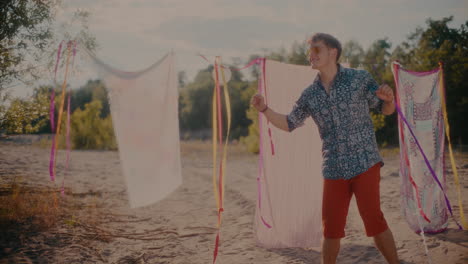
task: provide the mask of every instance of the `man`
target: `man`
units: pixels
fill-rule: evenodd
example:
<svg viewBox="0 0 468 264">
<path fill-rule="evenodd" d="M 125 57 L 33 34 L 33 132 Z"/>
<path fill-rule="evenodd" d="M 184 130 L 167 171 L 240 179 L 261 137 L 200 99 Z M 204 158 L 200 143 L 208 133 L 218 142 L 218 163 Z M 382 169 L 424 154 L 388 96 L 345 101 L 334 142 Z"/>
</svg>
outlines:
<svg viewBox="0 0 468 264">
<path fill-rule="evenodd" d="M 266 105 L 263 97 L 258 94 L 252 97 L 251 104 L 267 118 L 277 128 L 290 132 L 302 125 L 307 117 L 311 116 L 317 125 L 323 144 L 322 150 L 323 158 L 323 165 L 322 170 L 324 178 L 322 213 L 322 219 L 324 234 L 322 249 L 322 257 L 323 263 L 335 263 L 340 247 L 340 241 L 345 235 L 344 231 L 350 200 L 354 193 L 360 214 L 364 223 L 367 236 L 373 237 L 377 247 L 389 263 L 398 263 L 396 248 L 392 233 L 388 227 L 380 207 L 380 193 L 379 189 L 380 175 L 380 167 L 384 164 L 379 154 L 369 108 L 373 108 L 385 115 L 391 115 L 395 109 L 393 92 L 391 88 L 384 84 L 379 87 L 375 81 L 367 71 L 344 68 L 337 63 L 341 53 L 341 43 L 330 34 L 318 33 L 309 38 L 310 50 L 310 61 L 312 68 L 320 71 L 313 83 L 303 91 L 289 115 L 285 115 L 277 113 Z"/>
</svg>

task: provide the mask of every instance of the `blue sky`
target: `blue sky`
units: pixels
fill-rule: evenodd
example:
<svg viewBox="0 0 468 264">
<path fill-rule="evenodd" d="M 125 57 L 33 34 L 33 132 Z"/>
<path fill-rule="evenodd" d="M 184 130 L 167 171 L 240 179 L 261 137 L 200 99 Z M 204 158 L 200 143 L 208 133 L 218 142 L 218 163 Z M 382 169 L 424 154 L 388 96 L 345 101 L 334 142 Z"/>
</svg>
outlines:
<svg viewBox="0 0 468 264">
<path fill-rule="evenodd" d="M 437 19 L 453 15 L 454 19 L 452 26 L 457 28 L 468 19 L 468 0 L 395 0 L 389 1 L 373 0 L 192 0 L 64 0 L 64 8 L 58 14 L 59 19 L 64 20 L 68 19 L 72 11 L 78 8 L 91 12 L 89 26 L 91 33 L 96 36 L 99 47 L 96 53 L 103 60 L 116 67 L 126 70 L 141 70 L 172 50 L 176 52 L 178 69 L 187 71 L 189 77 L 193 77 L 197 70 L 206 67 L 207 63 L 195 55 L 199 52 L 210 56 L 221 55 L 224 61 L 229 63 L 233 57 L 239 57 L 245 60 L 251 54 L 264 54 L 266 50 L 276 50 L 282 47 L 289 48 L 294 41 L 303 41 L 314 32 L 326 32 L 336 36 L 343 43 L 352 39 L 358 41 L 365 49 L 375 40 L 387 36 L 394 46 L 405 40 L 408 34 L 412 32 L 419 26 L 425 26 L 425 22 L 428 18 Z M 75 78 L 83 81 L 93 74 L 89 72 Z"/>
</svg>

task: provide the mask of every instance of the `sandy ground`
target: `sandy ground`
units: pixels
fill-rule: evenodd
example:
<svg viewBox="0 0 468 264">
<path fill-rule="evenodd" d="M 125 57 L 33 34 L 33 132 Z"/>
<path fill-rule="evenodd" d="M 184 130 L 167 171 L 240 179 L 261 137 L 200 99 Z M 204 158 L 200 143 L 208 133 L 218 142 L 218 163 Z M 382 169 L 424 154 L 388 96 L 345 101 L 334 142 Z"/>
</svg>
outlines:
<svg viewBox="0 0 468 264">
<path fill-rule="evenodd" d="M 211 263 L 216 232 L 216 209 L 212 186 L 210 143 L 182 142 L 182 170 L 184 182 L 177 190 L 159 203 L 144 208 L 132 209 L 128 207 L 124 181 L 117 152 L 107 151 L 73 151 L 69 172 L 65 184 L 69 188 L 66 197 L 61 199 L 68 212 L 55 226 L 44 231 L 31 233 L 0 244 L 0 263 Z M 224 221 L 221 232 L 221 242 L 217 263 L 320 263 L 320 251 L 316 249 L 284 249 L 268 250 L 256 246 L 254 240 L 253 219 L 256 201 L 256 176 L 257 156 L 244 152 L 240 146 L 231 146 L 228 158 Z M 381 203 L 386 218 L 395 237 L 399 255 L 403 263 L 428 263 L 421 237 L 410 230 L 400 213 L 398 157 L 394 151 L 383 151 L 385 165 L 382 169 L 381 192 Z M 0 173 L 2 185 L 15 178 L 30 186 L 53 186 L 48 177 L 48 149 L 30 145 L 0 142 Z M 338 263 L 385 263 L 383 258 L 373 245 L 373 241 L 365 236 L 362 222 L 353 198 L 346 228 L 347 237 L 343 239 Z M 448 231 L 426 237 L 432 263 L 468 263 L 468 231 L 458 230 L 454 222 L 450 219 Z M 468 153 L 457 155 L 464 202 L 464 210 L 468 213 Z M 460 218 L 452 175 L 448 169 L 448 194 L 453 206 L 456 217 Z M 57 170 L 60 177 L 64 166 L 64 152 L 60 150 Z"/>
</svg>

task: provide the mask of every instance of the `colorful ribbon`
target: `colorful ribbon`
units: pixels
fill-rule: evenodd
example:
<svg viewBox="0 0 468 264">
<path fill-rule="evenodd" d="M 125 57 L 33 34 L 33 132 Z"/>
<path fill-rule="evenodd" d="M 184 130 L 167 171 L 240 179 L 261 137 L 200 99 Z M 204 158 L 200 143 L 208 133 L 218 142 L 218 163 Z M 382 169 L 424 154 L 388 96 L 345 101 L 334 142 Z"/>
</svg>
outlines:
<svg viewBox="0 0 468 264">
<path fill-rule="evenodd" d="M 439 62 L 439 81 L 441 92 L 441 99 L 443 115 L 444 119 L 446 136 L 448 141 L 449 153 L 452 168 L 454 176 L 454 180 L 456 187 L 457 191 L 458 205 L 459 206 L 461 222 L 465 230 L 468 230 L 468 223 L 466 220 L 463 209 L 461 191 L 458 173 L 454 158 L 450 136 L 450 129 L 446 107 L 446 95 L 444 77 L 443 71 L 443 67 L 441 62 Z"/>
<path fill-rule="evenodd" d="M 263 115 L 259 113 L 258 115 L 259 125 L 259 153 L 258 170 L 259 170 L 257 178 L 258 202 L 258 206 L 260 218 L 263 224 L 268 228 L 273 228 L 264 218 L 262 214 L 261 205 L 262 198 L 261 191 L 261 178 L 265 176 L 264 171 L 265 171 L 264 167 L 263 134 L 263 122 L 262 117 Z M 265 63 L 265 59 L 263 58 L 259 61 L 262 74 L 258 81 L 258 92 L 263 95 L 263 86 L 265 89 L 265 101 L 266 99 L 266 92 Z M 274 149 L 272 144 L 272 156 L 274 153 Z M 271 143 L 271 133 L 269 133 Z"/>
<path fill-rule="evenodd" d="M 63 44 L 63 41 L 61 41 L 59 45 L 57 55 L 55 68 L 54 73 L 54 82 L 56 81 L 56 77 L 58 68 L 59 62 L 61 56 L 61 52 Z"/>
<path fill-rule="evenodd" d="M 268 100 L 267 93 L 266 74 L 266 60 L 264 57 L 261 62 L 262 73 L 264 90 L 265 96 L 265 102 L 267 105 Z M 271 152 L 274 157 L 275 153 L 275 150 L 272 138 L 272 134 L 271 129 L 269 124 L 270 124 L 269 120 L 267 118 L 267 123 L 268 133 L 270 141 Z"/>
<path fill-rule="evenodd" d="M 227 147 L 231 125 L 231 108 L 227 84 L 224 73 L 224 69 L 228 69 L 238 71 L 248 68 L 254 65 L 260 65 L 262 74 L 259 77 L 259 92 L 262 93 L 262 86 L 266 91 L 265 70 L 265 58 L 258 58 L 251 61 L 246 65 L 240 68 L 227 67 L 222 65 L 220 56 L 216 56 L 214 64 L 215 78 L 215 84 L 212 101 L 212 122 L 213 158 L 213 187 L 217 208 L 218 221 L 217 224 L 218 230 L 215 242 L 215 246 L 213 254 L 213 263 L 215 263 L 217 258 L 220 239 L 220 228 L 222 220 L 222 212 L 224 212 L 223 204 L 224 198 L 224 179 L 226 163 Z M 220 81 L 220 73 L 224 86 L 224 95 L 226 104 L 227 124 L 226 140 L 223 147 L 222 134 L 222 111 Z M 263 147 L 260 142 L 259 168 L 259 175 L 257 179 L 259 206 L 261 210 L 261 190 L 260 179 L 263 172 Z M 261 115 L 259 115 L 260 134 L 259 137 L 261 143 L 263 141 Z M 222 156 L 219 165 L 219 171 L 217 171 L 217 157 L 218 147 Z M 274 154 L 274 146 L 272 138 L 272 134 L 269 127 L 269 131 L 270 143 L 273 156 Z M 271 228 L 271 226 L 264 220 L 263 216 L 260 216 L 263 223 L 266 227 Z M 201 58 L 210 63 L 210 62 L 203 54 L 198 54 Z M 216 179 L 217 172 L 219 172 L 218 183 Z M 266 100 L 266 92 L 265 99 Z"/>
<path fill-rule="evenodd" d="M 54 116 L 55 110 L 55 90 L 53 89 L 51 94 L 50 105 L 50 109 L 49 116 L 51 127 L 51 132 L 55 134 L 55 120 Z M 55 179 L 54 169 L 55 151 L 55 141 L 53 138 L 52 143 L 49 166 L 49 172 L 51 180 L 54 181 Z M 56 77 L 59 63 L 61 55 L 62 45 L 63 47 L 63 41 L 61 41 L 58 48 L 57 54 L 56 63 L 54 71 L 54 86 L 56 82 Z"/>
<path fill-rule="evenodd" d="M 67 109 L 67 113 L 66 134 L 66 150 L 67 148 L 66 157 L 66 162 L 65 167 L 64 176 L 62 180 L 61 192 L 62 196 L 65 195 L 64 184 L 65 186 L 65 179 L 68 174 L 69 163 L 71 150 L 70 130 L 71 130 L 70 126 L 71 118 L 71 87 L 68 92 Z M 73 71 L 77 48 L 77 41 L 75 40 L 71 42 L 73 46 L 72 59 L 72 73 Z"/>
<path fill-rule="evenodd" d="M 55 122 L 54 118 L 55 106 L 55 91 L 56 90 L 52 89 L 50 103 L 50 111 L 49 115 L 51 127 L 51 132 L 54 133 L 55 131 Z M 49 174 L 52 182 L 53 181 L 55 180 L 54 168 L 55 152 L 55 140 L 53 137 L 52 142 L 50 157 L 49 168 Z"/>
<path fill-rule="evenodd" d="M 72 42 L 67 42 L 67 51 L 66 68 L 65 73 L 64 80 L 62 84 L 62 91 L 58 116 L 57 123 L 55 127 L 55 91 L 52 91 L 50 109 L 51 130 L 55 135 L 52 140 L 51 155 L 50 154 L 49 171 L 50 177 L 52 181 L 55 181 L 55 177 L 56 173 L 55 172 L 56 156 L 58 144 L 59 134 L 60 136 L 61 121 L 65 100 L 66 94 L 67 78 L 70 58 L 72 53 Z M 56 72 L 60 58 L 61 49 L 62 47 L 62 42 L 59 47 L 57 58 L 57 64 L 55 68 L 55 78 L 56 76 Z"/>
<path fill-rule="evenodd" d="M 217 224 L 218 230 L 215 243 L 215 247 L 213 255 L 213 263 L 215 263 L 217 258 L 220 238 L 220 230 L 222 219 L 222 213 L 224 210 L 223 206 L 224 196 L 224 179 L 226 162 L 227 152 L 227 146 L 229 138 L 229 134 L 231 125 L 231 110 L 230 99 L 227 86 L 227 82 L 225 77 L 224 68 L 220 66 L 221 57 L 216 57 L 214 65 L 215 77 L 215 84 L 213 96 L 213 106 L 212 104 L 213 115 L 212 119 L 213 123 L 213 184 L 216 202 L 217 202 L 217 209 L 218 220 Z M 223 132 L 221 93 L 219 76 L 220 72 L 224 88 L 224 97 L 226 105 L 227 123 L 227 128 L 225 142 L 223 146 Z M 222 155 L 220 159 L 219 170 L 218 187 L 216 181 L 217 143 L 219 139 L 219 151 Z"/>
<path fill-rule="evenodd" d="M 62 196 L 65 195 L 64 184 L 65 186 L 65 178 L 68 173 L 69 162 L 71 149 L 70 134 L 70 119 L 71 117 L 70 112 L 71 96 L 71 92 L 68 93 L 67 108 L 67 116 L 66 135 L 66 146 L 67 150 L 66 157 L 65 172 L 64 176 L 62 180 L 61 192 Z"/>
</svg>

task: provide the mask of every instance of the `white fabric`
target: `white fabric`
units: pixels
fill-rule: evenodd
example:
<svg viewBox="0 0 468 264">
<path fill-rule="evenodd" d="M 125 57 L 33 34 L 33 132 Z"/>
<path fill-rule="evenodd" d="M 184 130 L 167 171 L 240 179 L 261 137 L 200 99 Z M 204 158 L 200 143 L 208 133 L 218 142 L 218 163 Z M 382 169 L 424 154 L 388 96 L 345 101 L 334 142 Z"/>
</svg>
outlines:
<svg viewBox="0 0 468 264">
<path fill-rule="evenodd" d="M 112 119 L 118 145 L 121 162 L 126 182 L 129 200 L 131 208 L 149 205 L 162 199 L 169 194 L 182 183 L 180 153 L 178 111 L 178 96 L 176 72 L 174 62 L 174 56 L 171 52 L 149 68 L 139 72 L 126 72 L 114 69 L 100 61 L 91 55 L 97 65 L 108 90 Z"/>
<path fill-rule="evenodd" d="M 276 154 L 272 156 L 266 121 L 263 117 L 263 139 L 265 176 L 261 180 L 262 192 L 261 211 L 257 206 L 255 218 L 255 231 L 258 245 L 267 248 L 276 248 L 299 247 L 305 248 L 316 247 L 320 245 L 322 234 L 321 216 L 323 185 L 323 179 L 321 171 L 322 162 L 321 141 L 316 125 L 311 118 L 307 118 L 304 125 L 290 133 L 279 130 L 270 124 Z M 318 73 L 309 66 L 299 66 L 266 60 L 266 88 L 268 105 L 277 112 L 284 114 L 288 114 L 304 89 L 312 83 Z M 262 223 L 260 214 L 272 226 L 271 230 Z"/>
</svg>

